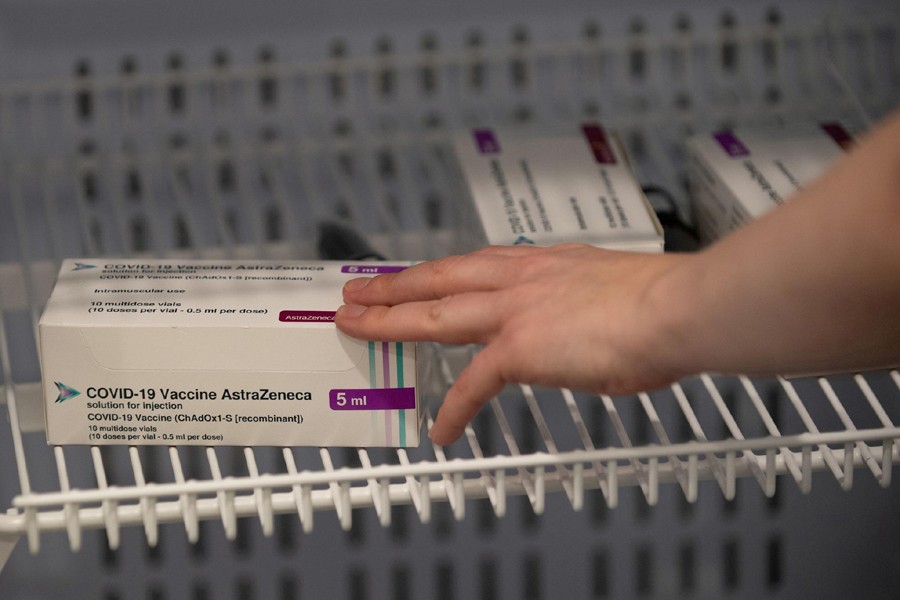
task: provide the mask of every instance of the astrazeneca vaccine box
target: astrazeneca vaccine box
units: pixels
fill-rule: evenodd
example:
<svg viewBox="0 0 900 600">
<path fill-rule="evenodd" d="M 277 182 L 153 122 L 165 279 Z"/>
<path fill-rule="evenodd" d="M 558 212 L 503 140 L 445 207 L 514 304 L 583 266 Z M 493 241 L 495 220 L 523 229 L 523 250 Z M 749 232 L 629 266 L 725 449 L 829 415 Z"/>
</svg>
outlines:
<svg viewBox="0 0 900 600">
<path fill-rule="evenodd" d="M 701 241 L 710 243 L 750 221 L 783 204 L 791 195 L 823 174 L 852 144 L 852 137 L 841 124 L 833 123 L 794 124 L 786 127 L 751 130 L 721 131 L 695 136 L 688 140 L 689 176 L 694 216 Z"/>
<path fill-rule="evenodd" d="M 610 249 L 656 252 L 663 252 L 663 231 L 637 180 L 624 148 L 615 134 L 593 122 L 563 133 L 531 134 L 490 129 L 477 129 L 454 136 L 454 151 L 474 206 L 474 229 L 483 232 L 478 244 L 546 246 L 566 242 L 580 242 Z"/>
<path fill-rule="evenodd" d="M 352 277 L 402 270 L 408 265 L 380 263 L 83 259 L 64 261 L 52 294 L 40 321 L 40 347 L 47 436 L 49 444 L 219 445 L 416 446 L 419 442 L 416 345 L 355 340 L 337 330 L 333 321 L 336 309 L 342 304 L 342 285 Z"/>
</svg>

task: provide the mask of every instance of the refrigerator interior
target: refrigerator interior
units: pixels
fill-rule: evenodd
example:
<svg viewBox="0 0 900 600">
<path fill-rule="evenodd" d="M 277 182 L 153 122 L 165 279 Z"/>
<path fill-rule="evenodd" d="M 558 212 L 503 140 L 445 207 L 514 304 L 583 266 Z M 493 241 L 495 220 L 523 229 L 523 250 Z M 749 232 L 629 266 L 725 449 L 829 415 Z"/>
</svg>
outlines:
<svg viewBox="0 0 900 600">
<path fill-rule="evenodd" d="M 459 443 L 397 450 L 331 448 L 47 447 L 44 436 L 35 329 L 61 259 L 72 256 L 315 259 L 316 225 L 329 218 L 352 224 L 393 260 L 429 259 L 474 248 L 464 206 L 465 188 L 447 140 L 452 133 L 485 126 L 538 131 L 593 120 L 622 133 L 641 183 L 668 190 L 682 219 L 690 220 L 683 141 L 695 131 L 786 123 L 801 119 L 838 120 L 860 132 L 900 104 L 900 4 L 891 1 L 683 2 L 454 2 L 382 0 L 326 3 L 265 2 L 5 2 L 0 5 L 0 404 L 0 598 L 23 599 L 384 598 L 895 598 L 900 587 L 900 491 L 891 481 L 900 429 L 900 373 L 896 370 L 799 379 L 698 376 L 656 393 L 614 398 L 512 385 L 485 408 Z M 476 349 L 421 346 L 431 370 L 424 389 L 431 418 L 446 388 Z"/>
</svg>

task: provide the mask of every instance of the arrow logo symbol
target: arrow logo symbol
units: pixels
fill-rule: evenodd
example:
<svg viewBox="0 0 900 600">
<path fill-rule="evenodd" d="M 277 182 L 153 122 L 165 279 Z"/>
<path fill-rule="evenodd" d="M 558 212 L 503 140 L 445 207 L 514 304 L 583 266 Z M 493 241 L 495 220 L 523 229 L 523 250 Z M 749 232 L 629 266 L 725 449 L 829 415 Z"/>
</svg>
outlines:
<svg viewBox="0 0 900 600">
<path fill-rule="evenodd" d="M 523 235 L 521 235 L 514 241 L 514 245 L 521 245 L 525 244 L 534 245 L 534 241 L 528 238 Z"/>
<path fill-rule="evenodd" d="M 87 264 L 83 263 L 76 262 L 74 267 L 73 270 L 76 271 L 84 270 L 89 269 L 96 268 L 96 265 Z"/>
<path fill-rule="evenodd" d="M 59 394 L 55 402 L 57 403 L 61 403 L 69 399 L 79 396 L 81 392 L 64 384 L 60 382 L 54 382 L 59 392 Z"/>
</svg>

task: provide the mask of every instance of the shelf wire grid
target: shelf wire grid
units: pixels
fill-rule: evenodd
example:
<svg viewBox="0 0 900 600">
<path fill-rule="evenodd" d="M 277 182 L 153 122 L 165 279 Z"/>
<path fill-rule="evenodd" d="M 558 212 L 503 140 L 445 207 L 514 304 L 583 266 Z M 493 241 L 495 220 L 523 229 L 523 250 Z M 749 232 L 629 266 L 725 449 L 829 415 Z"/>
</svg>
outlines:
<svg viewBox="0 0 900 600">
<path fill-rule="evenodd" d="M 43 532 L 65 531 L 72 550 L 80 549 L 83 529 L 104 529 L 110 548 L 118 547 L 122 527 L 143 526 L 149 546 L 157 544 L 160 523 L 182 522 L 188 539 L 197 540 L 200 520 L 219 519 L 229 540 L 236 537 L 239 518 L 255 518 L 268 536 L 276 514 L 296 513 L 305 531 L 312 530 L 315 511 L 334 511 L 343 529 L 351 528 L 354 508 L 372 507 L 382 525 L 390 525 L 392 505 L 411 503 L 422 522 L 430 521 L 433 502 L 447 502 L 456 520 L 465 518 L 467 499 L 487 497 L 496 515 L 505 515 L 509 495 L 524 495 L 535 513 L 543 513 L 547 493 L 563 493 L 578 511 L 588 490 L 598 489 L 608 507 L 616 507 L 622 486 L 637 486 L 650 506 L 658 501 L 660 485 L 673 483 L 694 503 L 702 481 L 712 480 L 730 500 L 738 478 L 751 478 L 770 497 L 782 475 L 809 493 L 815 471 L 828 474 L 849 490 L 856 469 L 866 470 L 883 486 L 889 485 L 899 437 L 900 375 L 897 370 L 803 379 L 691 378 L 660 391 L 621 398 L 518 386 L 493 399 L 457 444 L 404 449 L 256 448 L 42 447 L 41 400 L 36 353 L 36 324 L 63 256 L 169 256 L 293 258 L 313 255 L 314 224 L 328 218 L 346 219 L 371 235 L 377 245 L 396 258 L 430 258 L 470 248 L 472 240 L 459 198 L 464 196 L 447 142 L 448 132 L 483 123 L 538 128 L 598 116 L 624 133 L 641 180 L 667 184 L 682 202 L 680 138 L 689 131 L 724 125 L 775 123 L 824 114 L 854 118 L 855 101 L 831 93 L 843 86 L 821 75 L 823 30 L 763 27 L 720 35 L 686 32 L 601 38 L 589 30 L 574 42 L 490 48 L 475 43 L 460 52 L 351 58 L 337 53 L 328 61 L 74 78 L 66 81 L 11 83 L 0 89 L 0 125 L 10 134 L 0 141 L 4 173 L 0 225 L 0 366 L 19 490 L 0 519 L 0 560 L 22 534 L 37 553 Z M 832 50 L 840 67 L 859 57 L 852 85 L 869 90 L 865 107 L 878 115 L 896 101 L 900 69 L 898 29 L 886 23 L 847 23 Z M 476 349 L 422 346 L 432 372 L 423 390 L 427 427 L 443 392 Z M 648 81 L 646 71 L 674 61 L 672 82 Z"/>
</svg>

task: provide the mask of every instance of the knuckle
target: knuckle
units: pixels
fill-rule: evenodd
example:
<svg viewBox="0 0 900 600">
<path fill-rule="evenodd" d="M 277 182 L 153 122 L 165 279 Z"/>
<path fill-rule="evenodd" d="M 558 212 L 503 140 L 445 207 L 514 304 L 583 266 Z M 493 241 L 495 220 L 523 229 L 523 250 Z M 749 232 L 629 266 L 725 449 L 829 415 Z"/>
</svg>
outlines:
<svg viewBox="0 0 900 600">
<path fill-rule="evenodd" d="M 434 302 L 429 308 L 427 314 L 429 323 L 435 326 L 439 325 L 443 322 L 445 317 L 449 310 L 452 310 L 452 305 L 454 301 L 454 296 L 446 296 Z"/>
<path fill-rule="evenodd" d="M 389 294 L 397 288 L 398 273 L 390 273 L 388 274 L 383 274 L 375 276 L 370 283 L 370 286 L 374 284 L 374 290 L 380 293 Z"/>
<path fill-rule="evenodd" d="M 582 251 L 592 248 L 593 247 L 585 243 L 571 242 L 566 242 L 553 246 L 553 249 L 563 252 Z"/>
<path fill-rule="evenodd" d="M 541 252 L 525 256 L 520 258 L 519 272 L 523 274 L 527 279 L 531 279 L 541 273 L 552 267 L 557 258 L 546 252 Z"/>
<path fill-rule="evenodd" d="M 336 321 L 344 332 L 354 337 L 370 339 L 380 339 L 384 334 L 383 329 L 385 323 L 389 323 L 389 319 L 386 318 L 387 307 L 381 306 L 371 306 L 366 309 L 364 313 L 355 318 L 349 320 L 341 319 L 339 314 L 336 319 Z"/>
<path fill-rule="evenodd" d="M 429 271 L 423 281 L 422 289 L 429 295 L 436 298 L 444 295 L 448 286 L 452 280 L 453 271 L 464 256 L 450 256 L 428 263 L 428 267 Z"/>
<path fill-rule="evenodd" d="M 363 327 L 372 328 L 380 326 L 380 324 L 384 322 L 386 307 L 380 306 L 372 306 L 367 308 L 365 312 L 358 317 L 358 321 Z"/>
<path fill-rule="evenodd" d="M 378 275 L 373 277 L 361 292 L 367 297 L 380 297 L 387 293 L 389 293 L 391 288 L 391 278 L 387 275 Z"/>
<path fill-rule="evenodd" d="M 455 255 L 436 260 L 429 263 L 431 274 L 439 277 L 444 275 L 451 271 L 454 267 L 464 256 Z"/>
</svg>

